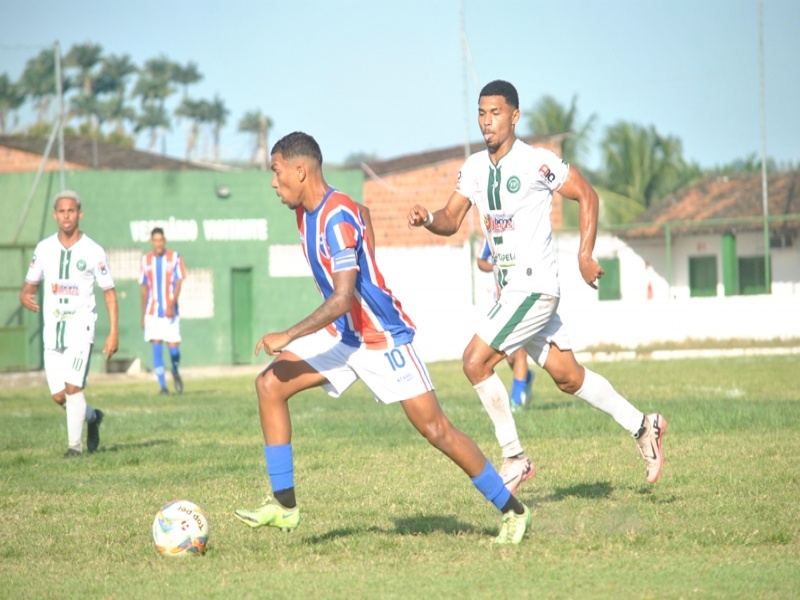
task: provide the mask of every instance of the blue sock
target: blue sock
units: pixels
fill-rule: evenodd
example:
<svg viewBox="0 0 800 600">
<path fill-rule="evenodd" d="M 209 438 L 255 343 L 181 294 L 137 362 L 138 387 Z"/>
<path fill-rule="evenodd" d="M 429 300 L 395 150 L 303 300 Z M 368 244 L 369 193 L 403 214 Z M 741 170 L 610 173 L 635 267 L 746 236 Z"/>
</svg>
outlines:
<svg viewBox="0 0 800 600">
<path fill-rule="evenodd" d="M 514 378 L 512 385 L 512 398 L 513 403 L 518 404 L 522 404 L 522 396 L 526 391 L 527 381 Z"/>
<path fill-rule="evenodd" d="M 293 456 L 291 443 L 282 445 L 264 446 L 264 452 L 267 470 L 273 494 L 288 489 L 294 488 L 293 469 Z"/>
<path fill-rule="evenodd" d="M 476 488 L 491 502 L 501 511 L 508 501 L 511 495 L 507 488 L 505 487 L 501 478 L 496 470 L 491 463 L 487 460 L 485 468 L 481 474 L 471 479 Z"/>
<path fill-rule="evenodd" d="M 166 384 L 164 366 L 162 343 L 152 343 L 153 351 L 153 359 L 154 371 L 157 377 L 161 389 L 166 389 Z"/>
<path fill-rule="evenodd" d="M 168 347 L 171 360 L 172 368 L 172 373 L 177 373 L 179 365 L 180 357 L 180 351 L 178 346 L 170 346 Z"/>
</svg>

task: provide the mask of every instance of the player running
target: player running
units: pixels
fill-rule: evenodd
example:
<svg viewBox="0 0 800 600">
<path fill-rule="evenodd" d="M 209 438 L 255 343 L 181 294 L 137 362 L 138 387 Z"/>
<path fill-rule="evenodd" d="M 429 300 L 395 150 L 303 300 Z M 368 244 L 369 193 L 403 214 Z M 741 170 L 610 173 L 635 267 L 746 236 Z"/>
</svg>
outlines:
<svg viewBox="0 0 800 600">
<path fill-rule="evenodd" d="M 553 191 L 579 202 L 580 242 L 578 261 L 582 278 L 592 288 L 604 272 L 592 256 L 597 230 L 598 198 L 595 191 L 578 170 L 547 149 L 531 147 L 515 137 L 515 126 L 520 117 L 518 93 L 512 84 L 499 80 L 487 84 L 480 92 L 478 120 L 487 148 L 468 157 L 459 174 L 456 188 L 444 208 L 432 212 L 417 204 L 408 213 L 409 228 L 424 226 L 434 234 L 448 236 L 456 232 L 473 204 L 478 207 L 486 238 L 490 244 L 502 291 L 492 310 L 477 323 L 476 332 L 463 354 L 463 368 L 491 419 L 504 457 L 500 473 L 511 491 L 534 473 L 531 463 L 520 444 L 507 393 L 494 368 L 503 358 L 521 347 L 550 375 L 561 391 L 575 395 L 609 415 L 635 438 L 646 465 L 646 481 L 655 483 L 663 468 L 662 440 L 668 423 L 659 413 L 645 415 L 619 394 L 606 379 L 577 363 L 566 329 L 557 312 L 560 292 L 550 216 Z"/>
<path fill-rule="evenodd" d="M 261 350 L 278 357 L 257 377 L 256 383 L 267 470 L 274 497 L 257 509 L 238 509 L 235 516 L 251 527 L 267 526 L 291 531 L 299 525 L 300 513 L 295 499 L 289 399 L 303 390 L 320 386 L 336 398 L 360 378 L 380 402 L 387 404 L 399 402 L 414 427 L 432 444 L 465 471 L 479 491 L 503 513 L 501 530 L 495 541 L 499 544 L 519 544 L 530 523 L 531 512 L 506 489 L 499 475 L 472 440 L 453 426 L 440 408 L 426 368 L 413 347 L 414 326 L 384 282 L 375 260 L 365 223 L 357 205 L 346 195 L 330 187 L 323 178 L 321 151 L 314 138 L 298 131 L 278 140 L 271 152 L 272 186 L 284 204 L 295 211 L 303 249 L 324 302 L 313 313 L 287 330 L 265 334 L 255 347 L 256 356 Z"/>
<path fill-rule="evenodd" d="M 80 196 L 74 191 L 65 190 L 58 193 L 54 200 L 54 216 L 59 228 L 58 232 L 38 243 L 20 294 L 20 302 L 28 310 L 43 313 L 44 366 L 47 380 L 54 401 L 66 409 L 68 447 L 64 458 L 81 457 L 83 424 L 87 423 L 87 448 L 90 453 L 97 450 L 100 442 L 99 428 L 104 416 L 103 412 L 88 405 L 83 392 L 88 375 L 97 317 L 94 289 L 95 280 L 102 289 L 111 327 L 103 351 L 108 361 L 118 348 L 118 313 L 116 293 L 103 248 L 79 230 L 79 222 L 83 215 Z M 35 296 L 42 281 L 44 285 L 42 309 L 37 303 Z"/>
</svg>

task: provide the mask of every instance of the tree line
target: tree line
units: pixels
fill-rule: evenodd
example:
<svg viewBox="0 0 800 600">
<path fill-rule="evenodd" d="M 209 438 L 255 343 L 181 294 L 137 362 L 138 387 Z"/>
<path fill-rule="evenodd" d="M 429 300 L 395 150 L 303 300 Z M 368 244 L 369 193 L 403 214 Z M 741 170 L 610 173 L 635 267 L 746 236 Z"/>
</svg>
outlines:
<svg viewBox="0 0 800 600">
<path fill-rule="evenodd" d="M 195 62 L 180 64 L 162 55 L 146 61 L 138 67 L 128 55 L 105 55 L 99 43 L 74 44 L 62 59 L 61 79 L 65 108 L 65 135 L 83 135 L 109 143 L 133 147 L 139 134 L 149 135 L 149 150 L 154 153 L 158 151 L 159 140 L 164 141 L 168 130 L 186 122 L 185 159 L 198 159 L 198 145 L 203 132 L 211 138 L 214 162 L 220 162 L 221 131 L 228 121 L 230 111 L 222 98 L 198 99 L 190 96 L 189 88 L 204 78 Z M 56 57 L 54 49 L 44 49 L 37 55 L 29 59 L 19 79 L 14 82 L 7 73 L 0 74 L 0 136 L 9 133 L 8 120 L 28 102 L 34 110 L 35 122 L 20 133 L 36 136 L 48 135 L 51 125 L 47 117 L 56 98 Z M 238 130 L 253 135 L 253 161 L 265 165 L 268 134 L 273 122 L 258 108 L 242 116 L 238 123 Z M 177 94 L 181 94 L 176 107 L 169 109 L 169 102 Z"/>
</svg>

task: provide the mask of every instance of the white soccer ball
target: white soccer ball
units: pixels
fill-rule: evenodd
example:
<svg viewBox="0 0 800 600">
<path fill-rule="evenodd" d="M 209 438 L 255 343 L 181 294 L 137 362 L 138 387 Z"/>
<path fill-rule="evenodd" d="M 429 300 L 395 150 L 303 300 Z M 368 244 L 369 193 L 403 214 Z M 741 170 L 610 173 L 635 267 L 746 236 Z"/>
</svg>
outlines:
<svg viewBox="0 0 800 600">
<path fill-rule="evenodd" d="M 203 511 L 194 503 L 184 500 L 177 500 L 167 504 L 158 512 L 153 523 L 153 541 L 158 552 L 167 556 L 184 556 L 190 554 L 204 554 L 209 536 L 209 526 L 207 518 Z"/>
</svg>

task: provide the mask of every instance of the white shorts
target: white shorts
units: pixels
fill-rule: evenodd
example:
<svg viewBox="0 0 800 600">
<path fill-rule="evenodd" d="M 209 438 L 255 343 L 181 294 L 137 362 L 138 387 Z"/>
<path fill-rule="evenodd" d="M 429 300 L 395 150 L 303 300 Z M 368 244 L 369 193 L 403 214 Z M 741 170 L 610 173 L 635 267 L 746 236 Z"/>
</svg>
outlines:
<svg viewBox="0 0 800 600">
<path fill-rule="evenodd" d="M 153 315 L 145 315 L 144 326 L 144 339 L 149 342 L 155 340 L 159 340 L 170 343 L 177 343 L 181 341 L 180 328 L 180 317 L 176 316 L 172 318 L 160 317 Z"/>
<path fill-rule="evenodd" d="M 418 356 L 411 343 L 389 349 L 374 350 L 361 347 L 353 347 L 343 344 L 338 337 L 333 336 L 325 329 L 290 342 L 286 349 L 299 357 L 329 381 L 322 387 L 330 396 L 337 398 L 357 380 L 361 379 L 371 391 L 377 401 L 387 404 L 414 398 L 434 389 L 425 364 Z"/>
<path fill-rule="evenodd" d="M 557 312 L 559 298 L 554 296 L 535 294 L 519 291 L 508 291 L 504 290 L 498 300 L 478 323 L 476 334 L 493 349 L 504 352 L 510 356 L 520 347 L 524 347 L 529 356 L 541 367 L 545 365 L 551 342 L 563 350 L 572 350 L 572 345 L 568 333 Z"/>
<path fill-rule="evenodd" d="M 44 349 L 44 366 L 48 385 L 52 395 L 59 393 L 65 389 L 66 383 L 84 388 L 86 383 L 91 355 L 92 344 L 87 343 L 83 344 L 75 344 L 63 349 Z"/>
</svg>

